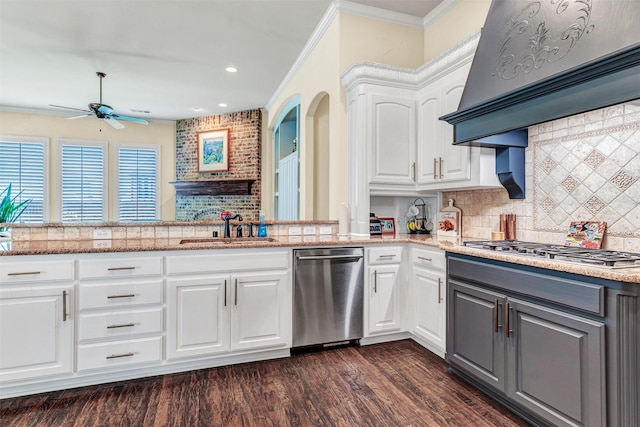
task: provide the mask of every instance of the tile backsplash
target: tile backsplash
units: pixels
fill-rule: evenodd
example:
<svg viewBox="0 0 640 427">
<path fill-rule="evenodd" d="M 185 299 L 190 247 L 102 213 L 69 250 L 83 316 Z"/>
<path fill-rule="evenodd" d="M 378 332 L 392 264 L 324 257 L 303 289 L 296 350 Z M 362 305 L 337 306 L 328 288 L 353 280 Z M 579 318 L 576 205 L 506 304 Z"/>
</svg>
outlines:
<svg viewBox="0 0 640 427">
<path fill-rule="evenodd" d="M 466 238 L 490 239 L 491 231 L 499 230 L 499 217 L 501 213 L 513 213 L 517 215 L 517 239 L 562 244 L 570 222 L 574 220 L 603 221 L 607 223 L 604 244 L 606 249 L 640 252 L 640 106 L 637 102 L 617 105 L 529 127 L 529 145 L 526 151 L 526 200 L 510 200 L 505 189 L 444 192 L 443 203 L 451 197 L 463 211 L 463 233 Z"/>
</svg>

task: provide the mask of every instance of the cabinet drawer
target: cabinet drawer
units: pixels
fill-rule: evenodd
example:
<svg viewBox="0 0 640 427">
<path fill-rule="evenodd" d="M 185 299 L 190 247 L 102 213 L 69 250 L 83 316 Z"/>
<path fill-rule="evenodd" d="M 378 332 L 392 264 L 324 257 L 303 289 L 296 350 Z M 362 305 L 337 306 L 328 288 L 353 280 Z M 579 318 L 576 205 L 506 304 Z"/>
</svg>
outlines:
<svg viewBox="0 0 640 427">
<path fill-rule="evenodd" d="M 401 261 L 403 247 L 397 247 L 377 247 L 368 249 L 369 265 L 383 264 L 391 264 L 400 263 Z"/>
<path fill-rule="evenodd" d="M 140 310 L 132 310 L 113 312 L 83 313 L 79 315 L 78 332 L 78 337 L 79 341 L 91 339 L 112 338 L 122 339 L 132 336 L 143 334 L 150 334 L 154 333 L 161 334 L 163 330 L 163 307 L 157 307 L 152 309 Z"/>
<path fill-rule="evenodd" d="M 117 258 L 83 259 L 79 261 L 79 279 L 97 279 L 119 277 L 132 277 L 150 275 L 161 275 L 163 271 L 162 257 L 139 257 Z"/>
<path fill-rule="evenodd" d="M 162 360 L 162 337 L 153 337 L 148 338 L 78 346 L 78 372 L 94 369 L 100 369 L 139 364 L 159 362 Z"/>
<path fill-rule="evenodd" d="M 42 282 L 47 281 L 74 280 L 74 261 L 70 259 L 67 260 L 49 261 L 13 261 L 7 262 L 3 261 L 1 265 L 0 283 Z"/>
<path fill-rule="evenodd" d="M 172 256 L 167 256 L 167 275 L 212 272 L 229 272 L 237 270 L 247 271 L 252 270 L 262 270 L 285 269 L 289 267 L 289 261 L 291 258 L 291 251 L 282 251 L 268 252 L 264 251 L 254 252 L 246 252 L 231 250 L 230 252 L 222 253 L 184 256 L 180 255 Z"/>
<path fill-rule="evenodd" d="M 437 249 L 433 249 L 417 248 L 413 247 L 411 251 L 411 257 L 412 263 L 416 266 L 430 269 L 445 270 L 445 257 L 444 252 Z"/>
<path fill-rule="evenodd" d="M 163 282 L 159 280 L 146 282 L 110 283 L 87 284 L 82 282 L 79 286 L 79 310 L 112 307 L 122 307 L 146 304 L 163 304 Z"/>
</svg>

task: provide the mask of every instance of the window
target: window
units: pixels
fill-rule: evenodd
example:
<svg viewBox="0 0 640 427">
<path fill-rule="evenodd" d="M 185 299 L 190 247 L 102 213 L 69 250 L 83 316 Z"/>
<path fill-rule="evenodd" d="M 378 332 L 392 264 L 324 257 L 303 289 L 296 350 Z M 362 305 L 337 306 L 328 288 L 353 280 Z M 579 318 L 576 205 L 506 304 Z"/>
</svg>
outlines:
<svg viewBox="0 0 640 427">
<path fill-rule="evenodd" d="M 10 185 L 12 197 L 19 195 L 16 200 L 20 202 L 29 199 L 30 201 L 18 221 L 22 223 L 34 223 L 43 222 L 48 215 L 44 196 L 47 192 L 45 177 L 47 176 L 47 164 L 48 138 L 13 137 L 0 137 L 0 193 Z"/>
<path fill-rule="evenodd" d="M 104 221 L 106 217 L 106 182 L 105 178 L 106 170 L 106 142 L 60 140 L 59 145 L 61 166 L 60 171 L 61 187 L 61 222 L 95 222 Z"/>
<path fill-rule="evenodd" d="M 159 147 L 145 148 L 125 147 L 118 147 L 118 194 L 118 221 L 141 221 L 156 220 L 158 216 L 158 202 L 157 197 L 158 193 Z"/>
</svg>

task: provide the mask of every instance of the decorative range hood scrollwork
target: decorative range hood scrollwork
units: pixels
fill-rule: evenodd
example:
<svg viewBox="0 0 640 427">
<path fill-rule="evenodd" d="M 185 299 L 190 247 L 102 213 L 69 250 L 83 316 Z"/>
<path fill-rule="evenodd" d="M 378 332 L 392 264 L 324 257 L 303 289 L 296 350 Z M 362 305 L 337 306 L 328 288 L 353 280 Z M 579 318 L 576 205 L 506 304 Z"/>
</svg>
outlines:
<svg viewBox="0 0 640 427">
<path fill-rule="evenodd" d="M 512 198 L 524 198 L 524 150 L 528 143 L 527 127 L 533 125 L 633 100 L 640 98 L 640 37 L 637 29 L 640 24 L 640 1 L 583 0 L 523 1 L 493 0 L 483 29 L 458 111 L 440 117 L 454 126 L 454 144 L 496 147 L 497 156 L 497 173 Z"/>
</svg>

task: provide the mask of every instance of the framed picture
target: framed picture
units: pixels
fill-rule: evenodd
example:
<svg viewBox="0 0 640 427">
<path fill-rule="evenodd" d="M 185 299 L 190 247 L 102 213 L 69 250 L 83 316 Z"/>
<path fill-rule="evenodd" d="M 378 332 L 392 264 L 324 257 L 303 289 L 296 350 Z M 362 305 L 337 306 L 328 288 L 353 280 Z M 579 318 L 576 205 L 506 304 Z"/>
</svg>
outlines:
<svg viewBox="0 0 640 427">
<path fill-rule="evenodd" d="M 229 167 L 229 129 L 222 129 L 209 131 L 197 132 L 198 142 L 198 172 L 217 172 L 228 171 Z"/>
<path fill-rule="evenodd" d="M 381 230 L 383 235 L 394 235 L 395 233 L 395 222 L 393 218 L 379 218 L 379 219 L 381 226 Z"/>
</svg>

